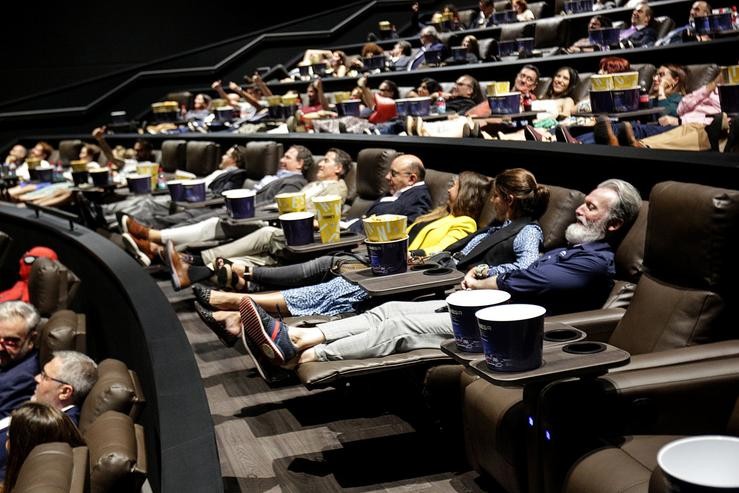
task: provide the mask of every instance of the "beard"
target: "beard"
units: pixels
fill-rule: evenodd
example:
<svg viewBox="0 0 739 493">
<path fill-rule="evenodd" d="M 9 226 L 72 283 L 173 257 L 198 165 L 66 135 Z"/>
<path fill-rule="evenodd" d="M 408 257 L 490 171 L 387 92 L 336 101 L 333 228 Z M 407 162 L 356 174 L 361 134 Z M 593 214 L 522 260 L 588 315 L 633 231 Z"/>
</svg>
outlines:
<svg viewBox="0 0 739 493">
<path fill-rule="evenodd" d="M 578 219 L 578 221 L 569 225 L 566 230 L 565 236 L 569 244 L 573 245 L 586 243 L 601 240 L 606 237 L 606 227 L 608 218 L 605 218 L 597 222 L 588 223 L 583 220 Z"/>
</svg>

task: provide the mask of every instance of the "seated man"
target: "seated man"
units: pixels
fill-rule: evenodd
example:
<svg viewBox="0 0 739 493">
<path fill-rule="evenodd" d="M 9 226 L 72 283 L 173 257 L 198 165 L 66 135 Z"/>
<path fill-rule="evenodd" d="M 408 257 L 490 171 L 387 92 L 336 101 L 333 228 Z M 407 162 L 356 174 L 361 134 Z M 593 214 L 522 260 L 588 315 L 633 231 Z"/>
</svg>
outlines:
<svg viewBox="0 0 739 493">
<path fill-rule="evenodd" d="M 75 424 L 79 423 L 80 409 L 85 398 L 97 379 L 97 365 L 88 355 L 74 351 L 55 351 L 52 358 L 35 377 L 36 387 L 31 400 L 49 405 L 63 411 Z M 0 442 L 5 443 L 9 419 L 2 419 L 0 423 Z M 7 459 L 5 447 L 0 447 L 0 475 L 4 475 Z"/>
<path fill-rule="evenodd" d="M 691 41 L 709 41 L 712 37 L 707 34 L 697 34 L 694 29 L 693 24 L 694 17 L 698 17 L 710 15 L 712 11 L 711 7 L 706 1 L 698 0 L 691 5 L 688 23 L 673 30 L 656 42 L 655 46 L 661 46 Z"/>
<path fill-rule="evenodd" d="M 631 18 L 631 26 L 621 31 L 619 37 L 620 42 L 623 47 L 641 47 L 654 45 L 657 39 L 657 31 L 652 27 L 653 21 L 653 13 L 651 7 L 646 3 L 641 3 L 634 8 Z"/>
<path fill-rule="evenodd" d="M 625 225 L 630 224 L 638 213 L 641 201 L 638 191 L 631 184 L 612 178 L 602 183 L 586 197 L 584 202 L 576 211 L 576 222 L 569 226 L 566 233 L 570 247 L 552 250 L 524 269 L 481 279 L 469 274 L 462 285 L 469 289 L 500 289 L 511 293 L 513 302 L 532 302 L 544 306 L 551 315 L 595 308 L 602 304 L 613 284 L 614 266 L 614 253 L 606 240 Z M 246 337 L 274 364 L 279 365 L 321 361 L 375 357 L 422 348 L 438 348 L 441 343 L 453 337 L 449 313 L 438 313 L 446 306 L 443 300 L 423 302 L 389 302 L 358 316 L 326 323 L 314 328 L 289 327 L 272 318 L 246 296 L 240 304 L 240 317 L 234 312 L 225 320 L 226 328 L 234 331 L 243 329 Z"/>
<path fill-rule="evenodd" d="M 36 385 L 34 378 L 39 371 L 38 354 L 34 347 L 34 340 L 37 326 L 40 321 L 40 315 L 31 304 L 19 301 L 9 301 L 0 304 L 0 418 L 5 418 L 13 410 L 32 396 Z"/>
</svg>

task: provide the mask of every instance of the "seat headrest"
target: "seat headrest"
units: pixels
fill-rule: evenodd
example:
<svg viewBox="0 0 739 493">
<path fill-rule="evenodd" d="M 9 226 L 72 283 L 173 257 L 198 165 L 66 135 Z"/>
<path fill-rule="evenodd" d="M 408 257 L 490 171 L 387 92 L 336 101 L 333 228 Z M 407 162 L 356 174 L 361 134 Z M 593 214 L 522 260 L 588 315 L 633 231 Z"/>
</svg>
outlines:
<svg viewBox="0 0 739 493">
<path fill-rule="evenodd" d="M 68 166 L 72 160 L 78 159 L 83 143 L 80 139 L 71 139 L 69 140 L 61 140 L 59 143 L 58 150 L 59 158 L 65 166 Z"/>
<path fill-rule="evenodd" d="M 637 217 L 630 227 L 628 231 L 618 245 L 615 253 L 616 275 L 616 279 L 637 283 L 643 271 L 643 265 L 645 242 L 649 205 L 647 201 L 643 201 Z"/>
<path fill-rule="evenodd" d="M 40 365 L 42 367 L 52 358 L 53 351 L 66 350 L 70 350 L 84 353 L 86 347 L 85 334 L 86 336 L 85 319 L 85 315 L 76 313 L 70 310 L 60 310 L 53 313 L 52 315 L 43 325 L 38 332 L 35 346 L 38 348 Z"/>
<path fill-rule="evenodd" d="M 182 170 L 186 170 L 186 155 L 187 141 L 183 140 L 166 140 L 162 142 L 161 149 L 161 165 L 165 172 L 172 173 L 176 172 L 178 169 Z"/>
<path fill-rule="evenodd" d="M 89 449 L 90 465 L 90 493 L 101 493 L 113 491 L 139 491 L 145 478 L 146 466 L 146 461 L 143 455 L 143 443 L 139 443 L 140 427 L 134 424 L 132 419 L 124 414 L 114 411 L 108 411 L 99 417 L 86 431 L 83 435 Z"/>
<path fill-rule="evenodd" d="M 444 172 L 430 169 L 426 169 L 425 182 L 430 192 L 432 203 L 432 208 L 448 203 L 448 190 L 452 181 L 456 175 L 452 173 Z"/>
<path fill-rule="evenodd" d="M 570 22 L 563 22 L 564 17 L 558 16 L 545 18 L 541 18 L 537 15 L 537 20 L 535 24 L 535 48 L 545 48 L 559 46 L 561 40 L 569 39 L 569 30 Z M 529 7 L 533 6 L 529 3 Z"/>
<path fill-rule="evenodd" d="M 57 310 L 68 308 L 76 295 L 79 285 L 79 278 L 70 271 L 60 262 L 39 256 L 33 264 L 28 282 L 30 303 L 35 306 L 42 316 L 47 317 Z"/>
<path fill-rule="evenodd" d="M 346 203 L 351 204 L 357 196 L 357 162 L 352 162 L 348 168 L 344 178 L 343 178 L 348 189 Z"/>
<path fill-rule="evenodd" d="M 198 176 L 205 176 L 216 170 L 220 162 L 220 146 L 214 142 L 208 141 L 188 141 L 186 147 L 186 171 L 193 173 Z"/>
<path fill-rule="evenodd" d="M 687 75 L 686 90 L 690 92 L 694 91 L 712 81 L 719 75 L 720 69 L 718 65 L 714 64 L 695 64 L 686 66 Z"/>
<path fill-rule="evenodd" d="M 246 164 L 247 178 L 254 180 L 259 180 L 265 176 L 276 174 L 279 167 L 279 162 L 283 153 L 283 144 L 272 141 L 251 141 L 246 144 Z"/>
<path fill-rule="evenodd" d="M 678 286 L 709 290 L 724 294 L 728 290 L 736 291 L 736 281 L 739 270 L 736 251 L 739 240 L 739 191 L 694 184 L 674 182 L 663 182 L 655 185 L 651 192 L 646 237 L 644 260 L 646 271 L 655 277 Z"/>
<path fill-rule="evenodd" d="M 574 221 L 576 208 L 583 203 L 585 196 L 583 193 L 577 190 L 548 185 L 550 192 L 549 202 L 546 210 L 539 220 L 544 236 L 543 247 L 543 251 L 565 246 L 566 245 L 565 232 L 567 228 Z"/>
<path fill-rule="evenodd" d="M 400 153 L 392 149 L 378 148 L 366 148 L 359 152 L 357 160 L 357 176 L 356 180 L 358 196 L 368 200 L 375 200 L 387 194 L 388 190 L 388 184 L 385 178 L 392 162 Z"/>
<path fill-rule="evenodd" d="M 114 359 L 105 359 L 98 366 L 98 379 L 85 399 L 80 412 L 79 428 L 82 433 L 105 412 L 112 410 L 120 412 L 136 418 L 142 406 L 145 401 L 137 375 L 122 362 Z"/>
<path fill-rule="evenodd" d="M 38 445 L 31 451 L 21 466 L 15 485 L 12 491 L 16 493 L 26 493 L 44 491 L 62 491 L 72 493 L 81 493 L 87 490 L 89 464 L 87 447 L 77 447 L 73 449 L 69 444 L 61 442 L 51 442 Z"/>
</svg>

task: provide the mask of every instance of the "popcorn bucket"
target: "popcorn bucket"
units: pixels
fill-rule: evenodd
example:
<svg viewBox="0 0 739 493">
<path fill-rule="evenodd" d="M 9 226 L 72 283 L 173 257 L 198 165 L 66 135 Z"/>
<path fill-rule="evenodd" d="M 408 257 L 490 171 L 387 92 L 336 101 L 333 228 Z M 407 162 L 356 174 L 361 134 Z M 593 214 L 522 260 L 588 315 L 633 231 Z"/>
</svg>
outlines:
<svg viewBox="0 0 739 493">
<path fill-rule="evenodd" d="M 739 84 L 739 65 L 735 65 L 726 67 L 726 76 L 724 80 L 725 84 Z"/>
<path fill-rule="evenodd" d="M 482 353 L 482 348 L 478 324 L 474 313 L 484 308 L 507 302 L 512 295 L 504 291 L 485 289 L 479 290 L 463 290 L 454 292 L 446 298 L 448 306 L 457 347 L 459 351 L 477 353 Z"/>
<path fill-rule="evenodd" d="M 110 179 L 110 174 L 108 168 L 101 168 L 95 169 L 90 171 L 89 173 L 91 177 L 94 185 L 99 187 L 108 186 Z"/>
<path fill-rule="evenodd" d="M 310 212 L 290 212 L 279 216 L 280 223 L 284 232 L 287 245 L 294 246 L 298 246 L 313 243 L 313 224 L 314 214 Z"/>
<path fill-rule="evenodd" d="M 295 193 L 282 193 L 275 196 L 278 208 L 280 214 L 284 214 L 292 212 L 301 212 L 306 210 L 306 199 L 304 193 L 297 192 Z"/>
<path fill-rule="evenodd" d="M 198 179 L 196 180 L 189 180 L 184 182 L 184 197 L 185 201 L 190 202 L 201 202 L 205 201 L 206 193 L 206 189 L 205 180 Z"/>
<path fill-rule="evenodd" d="M 168 189 L 172 201 L 185 201 L 184 182 L 187 180 L 171 180 L 167 182 Z"/>
<path fill-rule="evenodd" d="M 716 492 L 727 493 L 739 491 L 739 470 L 736 466 L 739 460 L 739 438 L 730 436 L 712 435 L 705 435 L 679 439 L 669 443 L 661 448 L 657 455 L 658 468 L 652 476 L 650 483 L 661 483 L 662 490 L 672 493 L 703 493 Z M 663 481 L 655 481 L 655 474 L 662 473 Z"/>
<path fill-rule="evenodd" d="M 364 230 L 368 240 L 372 242 L 386 242 L 400 239 L 406 236 L 407 217 L 402 215 L 385 214 L 380 216 L 374 215 L 363 219 Z"/>
<path fill-rule="evenodd" d="M 143 163 L 138 163 L 136 166 L 136 173 L 142 175 L 146 175 L 151 177 L 151 190 L 157 189 L 156 188 L 159 170 L 159 165 L 156 163 L 145 162 Z"/>
<path fill-rule="evenodd" d="M 129 174 L 126 178 L 127 185 L 130 192 L 134 194 L 146 194 L 150 192 L 150 179 L 149 175 L 137 174 Z"/>
<path fill-rule="evenodd" d="M 612 75 L 613 79 L 613 89 L 618 90 L 623 90 L 637 88 L 640 86 L 638 85 L 639 79 L 639 73 L 635 71 L 631 72 L 617 73 Z"/>
<path fill-rule="evenodd" d="M 511 92 L 488 97 L 488 102 L 492 114 L 514 114 L 520 112 L 520 92 Z"/>
<path fill-rule="evenodd" d="M 46 183 L 49 183 L 53 181 L 53 176 L 54 168 L 48 165 L 46 166 L 40 166 L 36 168 L 36 176 L 38 181 Z"/>
<path fill-rule="evenodd" d="M 488 96 L 494 96 L 504 94 L 510 92 L 510 82 L 506 81 L 497 82 L 495 81 L 487 84 L 486 91 Z"/>
<path fill-rule="evenodd" d="M 544 317 L 546 310 L 540 306 L 527 304 L 509 304 L 485 308 L 476 312 L 483 350 L 488 368 L 495 371 L 512 372 L 521 372 L 535 369 L 541 366 L 542 362 Z"/>
<path fill-rule="evenodd" d="M 342 209 L 342 200 L 340 196 L 336 195 L 327 195 L 329 196 L 316 197 L 312 199 L 316 211 L 320 234 L 322 243 L 331 243 L 339 241 L 340 233 L 340 229 L 339 225 Z"/>
<path fill-rule="evenodd" d="M 592 91 L 605 91 L 613 89 L 614 85 L 613 75 L 601 75 L 595 74 L 590 76 L 591 86 Z M 638 72 L 637 75 L 638 78 Z"/>
<path fill-rule="evenodd" d="M 76 172 L 87 171 L 87 161 L 83 160 L 72 160 L 70 163 L 73 172 Z"/>
<path fill-rule="evenodd" d="M 241 219 L 254 217 L 255 213 L 255 198 L 256 192 L 252 190 L 242 189 L 238 189 L 234 190 L 229 190 L 222 193 L 225 199 L 226 206 L 229 216 L 235 219 Z"/>
<path fill-rule="evenodd" d="M 408 235 L 398 240 L 379 242 L 374 242 L 365 240 L 370 261 L 371 270 L 376 275 L 387 275 L 405 272 L 407 271 L 407 261 Z"/>
</svg>

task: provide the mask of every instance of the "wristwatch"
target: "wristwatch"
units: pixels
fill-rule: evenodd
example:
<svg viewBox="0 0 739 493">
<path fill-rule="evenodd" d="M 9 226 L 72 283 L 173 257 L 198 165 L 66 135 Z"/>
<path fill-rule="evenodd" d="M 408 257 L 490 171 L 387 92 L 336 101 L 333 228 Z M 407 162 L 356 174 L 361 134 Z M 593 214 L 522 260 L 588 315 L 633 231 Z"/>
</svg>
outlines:
<svg viewBox="0 0 739 493">
<path fill-rule="evenodd" d="M 477 279 L 484 279 L 488 277 L 489 270 L 489 266 L 486 264 L 480 264 L 475 267 L 474 268 L 474 277 Z"/>
</svg>

